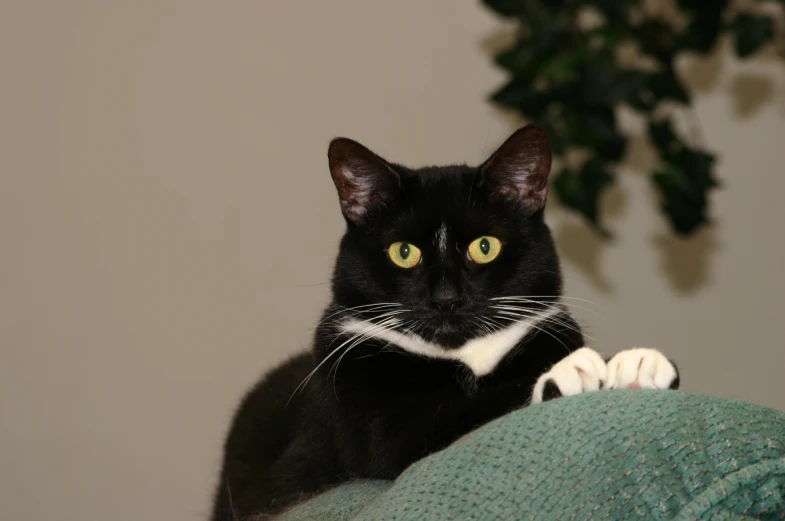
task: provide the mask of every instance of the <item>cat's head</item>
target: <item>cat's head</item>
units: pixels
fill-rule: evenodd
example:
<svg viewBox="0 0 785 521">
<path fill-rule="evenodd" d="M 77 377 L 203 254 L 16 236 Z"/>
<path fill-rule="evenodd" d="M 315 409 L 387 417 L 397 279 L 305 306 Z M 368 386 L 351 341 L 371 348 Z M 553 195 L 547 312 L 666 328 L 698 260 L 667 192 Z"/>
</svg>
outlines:
<svg viewBox="0 0 785 521">
<path fill-rule="evenodd" d="M 553 241 L 542 216 L 547 196 L 551 154 L 546 134 L 537 127 L 527 126 L 513 133 L 480 167 L 452 166 L 411 169 L 386 161 L 355 141 L 344 138 L 333 139 L 328 150 L 329 165 L 347 224 L 332 280 L 335 305 L 353 309 L 350 315 L 400 332 L 413 334 L 449 349 L 544 309 L 538 302 L 554 300 L 561 290 L 560 268 Z"/>
</svg>

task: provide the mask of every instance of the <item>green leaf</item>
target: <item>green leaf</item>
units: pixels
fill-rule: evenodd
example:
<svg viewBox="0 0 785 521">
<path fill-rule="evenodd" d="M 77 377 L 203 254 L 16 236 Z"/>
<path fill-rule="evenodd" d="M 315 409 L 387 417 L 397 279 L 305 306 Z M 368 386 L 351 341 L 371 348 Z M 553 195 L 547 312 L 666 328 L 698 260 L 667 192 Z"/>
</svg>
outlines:
<svg viewBox="0 0 785 521">
<path fill-rule="evenodd" d="M 572 46 L 567 50 L 546 58 L 541 61 L 540 74 L 549 81 L 551 86 L 562 84 L 574 79 L 580 72 L 581 65 L 587 61 L 588 51 L 588 45 L 584 42 L 579 42 Z"/>
<path fill-rule="evenodd" d="M 506 84 L 493 93 L 491 97 L 492 101 L 501 105 L 512 107 L 518 107 L 536 98 L 537 93 L 533 86 L 534 78 L 527 78 L 515 77 Z"/>
<path fill-rule="evenodd" d="M 581 100 L 583 105 L 594 107 L 606 107 L 619 103 L 617 92 L 618 70 L 612 50 L 606 50 L 591 54 L 582 70 L 581 83 L 576 89 L 575 96 Z"/>
<path fill-rule="evenodd" d="M 528 117 L 534 119 L 539 119 L 545 111 L 547 107 L 547 97 L 534 88 L 534 78 L 515 77 L 510 81 L 491 95 L 491 100 L 500 105 L 518 110 Z"/>
<path fill-rule="evenodd" d="M 774 36 L 774 22 L 773 18 L 763 15 L 754 15 L 742 13 L 737 16 L 732 25 L 735 35 L 736 53 L 741 58 L 747 57 L 758 51 L 764 44 L 773 40 Z"/>
<path fill-rule="evenodd" d="M 585 130 L 587 137 L 586 144 L 592 144 L 611 139 L 617 136 L 617 132 L 615 114 L 612 108 L 607 108 L 591 110 L 581 114 L 581 125 Z"/>
<path fill-rule="evenodd" d="M 684 50 L 694 50 L 704 54 L 710 53 L 715 46 L 722 28 L 722 21 L 721 12 L 717 12 L 715 16 L 697 16 L 692 19 L 683 33 L 678 46 Z"/>
<path fill-rule="evenodd" d="M 553 185 L 556 193 L 562 204 L 584 216 L 591 225 L 602 234 L 607 235 L 608 233 L 600 223 L 599 212 L 600 195 L 613 183 L 613 177 L 604 163 L 597 158 L 593 158 L 587 162 L 578 174 L 566 168 L 557 173 L 553 179 Z"/>
<path fill-rule="evenodd" d="M 693 233 L 701 226 L 708 222 L 706 215 L 706 205 L 705 201 L 691 199 L 678 189 L 678 179 L 682 173 L 670 166 L 666 165 L 652 175 L 652 179 L 661 196 L 661 209 L 668 219 L 672 229 L 679 235 L 687 236 Z"/>
<path fill-rule="evenodd" d="M 621 160 L 626 150 L 627 140 L 622 136 L 618 134 L 605 140 L 596 147 L 597 153 L 604 159 L 611 162 L 616 162 Z"/>
<path fill-rule="evenodd" d="M 581 103 L 578 96 L 566 95 L 563 102 L 562 118 L 564 122 L 564 135 L 569 144 L 586 147 L 594 152 L 601 160 L 609 162 L 615 162 L 620 160 L 624 154 L 626 147 L 626 140 L 619 132 L 617 127 L 616 114 L 613 103 L 602 106 L 591 106 Z"/>
<path fill-rule="evenodd" d="M 581 3 L 593 5 L 603 16 L 609 23 L 618 26 L 626 26 L 629 20 L 631 8 L 639 6 L 640 0 L 589 0 Z"/>
<path fill-rule="evenodd" d="M 614 88 L 614 98 L 620 103 L 628 103 L 632 100 L 637 98 L 642 88 L 644 88 L 648 80 L 648 74 L 642 71 L 634 70 L 621 70 L 617 72 Z"/>
<path fill-rule="evenodd" d="M 540 125 L 548 133 L 554 156 L 558 157 L 575 147 L 590 151 L 592 157 L 579 171 L 563 170 L 553 176 L 554 191 L 565 206 L 581 215 L 602 233 L 600 203 L 601 196 L 613 180 L 613 167 L 624 155 L 628 138 L 618 127 L 616 115 L 619 105 L 625 104 L 650 117 L 662 102 L 672 101 L 690 105 L 690 95 L 674 68 L 675 57 L 682 51 L 710 52 L 725 32 L 732 32 L 736 38 L 737 52 L 743 57 L 756 51 L 773 37 L 773 21 L 766 17 L 741 14 L 728 26 L 725 15 L 731 4 L 730 0 L 675 0 L 680 11 L 678 24 L 657 18 L 657 13 L 640 12 L 642 0 L 483 0 L 484 4 L 500 15 L 511 18 L 518 27 L 518 41 L 494 57 L 496 64 L 510 73 L 510 79 L 491 96 L 494 103 L 513 109 L 526 119 Z M 677 234 L 688 234 L 708 222 L 709 194 L 719 185 L 713 175 L 714 155 L 689 147 L 674 130 L 670 120 L 650 121 L 648 133 L 658 152 L 661 165 L 651 177 L 660 194 L 662 209 Z M 634 43 L 658 67 L 653 70 L 623 69 L 617 59 L 619 45 Z M 603 22 L 593 29 L 584 30 L 578 20 L 580 12 L 588 6 L 597 11 Z"/>
<path fill-rule="evenodd" d="M 640 50 L 644 53 L 659 59 L 664 62 L 670 62 L 675 51 L 677 36 L 671 25 L 661 20 L 649 19 L 640 24 L 636 29 L 635 33 L 638 39 Z"/>
<path fill-rule="evenodd" d="M 483 3 L 498 14 L 504 17 L 514 17 L 520 15 L 523 9 L 524 0 L 483 0 Z"/>
<path fill-rule="evenodd" d="M 678 0 L 677 4 L 682 10 L 686 11 L 691 20 L 683 31 L 678 46 L 683 50 L 694 50 L 704 54 L 708 53 L 714 48 L 723 29 L 722 17 L 731 0 Z"/>
<path fill-rule="evenodd" d="M 556 85 L 567 82 L 573 78 L 577 72 L 576 69 L 568 57 L 560 56 L 545 61 L 540 71 L 543 77 L 549 80 L 551 85 Z"/>
<path fill-rule="evenodd" d="M 624 71 L 620 76 L 616 87 L 618 91 L 619 102 L 627 104 L 638 111 L 649 112 L 655 107 L 658 100 L 651 88 L 649 84 L 651 78 L 648 73 L 641 71 L 634 71 Z"/>
<path fill-rule="evenodd" d="M 667 156 L 677 152 L 683 145 L 674 132 L 672 126 L 670 119 L 666 119 L 658 122 L 653 121 L 649 123 L 648 130 L 649 136 L 652 141 L 662 156 Z"/>
<path fill-rule="evenodd" d="M 673 230 L 680 235 L 689 235 L 708 222 L 707 213 L 710 190 L 718 186 L 713 174 L 714 156 L 705 152 L 690 148 L 683 144 L 674 131 L 670 119 L 649 122 L 648 135 L 660 153 L 663 165 L 653 174 L 652 179 L 661 196 L 661 208 L 668 219 Z"/>
<path fill-rule="evenodd" d="M 558 118 L 551 116 L 543 116 L 535 120 L 537 125 L 541 127 L 547 134 L 552 152 L 554 156 L 561 156 L 567 151 L 568 145 L 567 141 L 554 123 L 563 123 L 560 121 L 554 121 Z"/>
<path fill-rule="evenodd" d="M 708 206 L 709 191 L 719 186 L 712 173 L 715 158 L 710 154 L 684 147 L 680 151 L 673 155 L 653 174 L 652 179 L 661 196 L 661 208 L 666 215 L 673 229 L 677 234 L 685 236 L 692 234 L 701 226 L 710 222 L 707 216 Z"/>
<path fill-rule="evenodd" d="M 670 163 L 676 165 L 686 173 L 686 178 L 695 191 L 703 193 L 708 190 L 720 186 L 713 175 L 713 166 L 716 159 L 714 155 L 698 150 L 683 146 L 674 153 L 670 154 L 667 159 Z"/>
<path fill-rule="evenodd" d="M 652 75 L 648 83 L 648 87 L 652 94 L 660 101 L 669 99 L 675 101 L 685 104 L 690 104 L 690 98 L 685 88 L 683 87 L 672 66 L 668 66 L 665 70 L 659 72 Z"/>
<path fill-rule="evenodd" d="M 517 75 L 528 74 L 530 71 L 535 72 L 538 66 L 537 54 L 528 39 L 520 38 L 515 44 L 495 56 L 495 61 L 497 65 Z"/>
<path fill-rule="evenodd" d="M 612 49 L 616 47 L 620 42 L 623 36 L 624 28 L 617 25 L 606 24 L 590 30 L 586 33 L 587 41 L 599 42 L 600 47 Z"/>
</svg>

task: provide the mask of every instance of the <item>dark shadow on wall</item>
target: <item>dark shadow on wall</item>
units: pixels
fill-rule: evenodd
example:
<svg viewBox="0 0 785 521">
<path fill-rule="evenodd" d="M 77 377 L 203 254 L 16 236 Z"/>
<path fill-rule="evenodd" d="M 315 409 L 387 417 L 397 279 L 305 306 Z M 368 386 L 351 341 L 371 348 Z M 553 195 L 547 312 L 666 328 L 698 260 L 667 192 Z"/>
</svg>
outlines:
<svg viewBox="0 0 785 521">
<path fill-rule="evenodd" d="M 679 64 L 679 73 L 689 91 L 695 96 L 720 91 L 729 95 L 737 119 L 751 118 L 779 97 L 772 78 L 765 75 L 742 72 L 730 77 L 724 76 L 726 66 L 733 52 L 732 43 L 726 39 L 708 56 L 693 55 L 684 57 Z M 715 223 L 688 238 L 682 238 L 670 233 L 656 235 L 651 242 L 661 261 L 661 271 L 675 292 L 686 294 L 697 292 L 711 282 L 712 253 L 719 247 L 716 230 L 718 225 Z M 612 279 L 602 271 L 602 254 L 611 239 L 603 239 L 582 221 L 577 219 L 564 219 L 553 231 L 561 256 L 579 269 L 582 277 L 602 293 L 613 292 Z M 657 155 L 646 136 L 629 136 L 627 153 L 618 170 L 617 176 L 633 173 L 649 177 L 656 165 Z M 628 196 L 617 179 L 617 184 L 605 193 L 601 202 L 601 218 L 613 232 L 614 222 L 625 218 Z M 492 61 L 495 55 L 515 41 L 514 28 L 502 27 L 481 40 L 481 47 Z M 685 134 L 699 146 L 712 145 L 704 143 L 699 123 L 691 111 L 675 108 L 677 120 L 686 121 Z M 517 113 L 499 109 L 498 114 L 514 129 L 526 123 Z M 660 203 L 653 186 L 648 192 L 647 203 L 659 209 Z M 565 212 L 551 195 L 549 214 Z M 782 59 L 764 51 L 755 61 Z M 488 144 L 489 150 L 499 143 Z M 719 155 L 722 151 L 712 150 Z"/>
<path fill-rule="evenodd" d="M 730 97 L 734 111 L 734 115 L 740 119 L 751 118 L 775 99 L 775 87 L 774 80 L 765 74 L 744 72 L 736 74 L 729 79 L 727 85 L 720 85 L 720 80 L 723 74 L 729 56 L 734 53 L 732 42 L 726 38 L 720 43 L 712 54 L 705 57 L 694 55 L 685 57 L 681 64 L 680 74 L 689 91 L 695 95 L 706 94 L 722 88 Z M 773 47 L 768 47 L 753 60 L 759 63 L 774 60 L 781 62 Z"/>
<path fill-rule="evenodd" d="M 699 290 L 712 281 L 712 255 L 718 248 L 717 231 L 718 223 L 703 229 L 687 239 L 671 233 L 661 233 L 652 237 L 653 252 L 659 257 L 661 273 L 676 293 L 689 294 Z M 565 219 L 553 230 L 561 255 L 577 268 L 585 279 L 602 293 L 613 293 L 612 280 L 603 272 L 602 255 L 610 241 L 602 238 L 583 221 L 576 219 Z M 630 137 L 628 158 L 623 162 L 624 172 L 630 171 L 644 175 L 653 169 L 655 157 L 654 150 L 646 137 L 636 135 Z M 624 218 L 626 212 L 628 193 L 617 184 L 606 192 L 602 202 L 604 217 L 612 229 L 614 222 Z M 646 191 L 645 204 L 657 209 L 660 203 L 655 187 L 651 186 Z M 566 212 L 560 207 L 557 212 Z"/>
<path fill-rule="evenodd" d="M 602 256 L 609 241 L 614 240 L 604 238 L 590 228 L 586 223 L 575 216 L 571 218 L 563 218 L 567 211 L 552 197 L 549 202 L 551 213 L 560 213 L 563 217 L 558 225 L 551 228 L 561 257 L 567 260 L 578 269 L 581 278 L 603 293 L 612 293 L 613 287 L 611 281 L 602 269 Z M 604 194 L 602 203 L 605 219 L 610 223 L 618 217 L 623 216 L 627 202 L 627 193 L 617 183 Z"/>
<path fill-rule="evenodd" d="M 774 99 L 774 83 L 770 77 L 763 75 L 759 75 L 747 74 L 749 75 L 737 76 L 731 81 L 730 88 L 732 96 L 735 115 L 741 119 L 745 119 L 753 116 L 761 109 Z"/>
<path fill-rule="evenodd" d="M 578 269 L 582 280 L 589 283 L 600 292 L 607 294 L 612 293 L 613 289 L 610 280 L 602 269 L 602 255 L 605 250 L 605 240 L 596 233 L 589 229 L 587 225 L 577 220 L 564 221 L 553 230 L 555 240 L 558 246 L 558 251 L 562 259 L 566 259 Z"/>
<path fill-rule="evenodd" d="M 711 283 L 711 255 L 719 246 L 716 236 L 716 228 L 703 228 L 693 236 L 687 239 L 671 235 L 662 234 L 653 238 L 653 243 L 660 255 L 660 267 L 662 272 L 667 278 L 674 290 L 682 294 L 690 294 Z"/>
</svg>

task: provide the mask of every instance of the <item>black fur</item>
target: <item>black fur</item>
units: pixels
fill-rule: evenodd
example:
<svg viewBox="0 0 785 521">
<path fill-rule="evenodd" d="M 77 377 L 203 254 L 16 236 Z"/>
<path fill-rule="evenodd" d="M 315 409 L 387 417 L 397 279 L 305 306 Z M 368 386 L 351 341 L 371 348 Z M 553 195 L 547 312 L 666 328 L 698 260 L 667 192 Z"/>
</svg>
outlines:
<svg viewBox="0 0 785 521">
<path fill-rule="evenodd" d="M 377 338 L 333 351 L 351 337 L 337 328 L 349 316 L 373 322 L 387 309 L 371 312 L 355 307 L 377 303 L 397 303 L 407 311 L 395 316 L 404 323 L 392 326 L 401 331 L 411 327 L 419 336 L 452 350 L 472 338 L 487 334 L 487 328 L 509 325 L 492 307 L 492 297 L 523 295 L 537 302 L 517 305 L 526 313 L 554 305 L 562 287 L 558 257 L 542 215 L 550 158 L 542 133 L 528 126 L 517 133 L 481 167 L 458 166 L 411 169 L 388 163 L 353 141 L 337 140 L 331 145 L 330 164 L 348 226 L 341 243 L 332 283 L 333 300 L 316 332 L 312 351 L 295 357 L 266 375 L 242 400 L 229 434 L 212 517 L 214 521 L 252 518 L 278 513 L 304 498 L 354 478 L 394 478 L 413 462 L 446 446 L 469 431 L 528 403 L 536 379 L 557 361 L 584 344 L 577 323 L 564 311 L 524 338 L 490 374 L 478 377 L 459 362 L 420 357 Z M 472 262 L 465 253 L 469 242 L 484 234 L 499 238 L 504 246 L 497 260 L 483 265 Z M 396 268 L 386 254 L 389 244 L 406 240 L 422 249 L 422 263 L 411 269 Z M 449 244 L 446 256 L 437 248 L 436 232 L 445 224 Z M 447 293 L 451 306 L 438 305 Z M 327 361 L 303 384 L 316 365 Z M 495 320 L 482 325 L 479 317 Z"/>
</svg>

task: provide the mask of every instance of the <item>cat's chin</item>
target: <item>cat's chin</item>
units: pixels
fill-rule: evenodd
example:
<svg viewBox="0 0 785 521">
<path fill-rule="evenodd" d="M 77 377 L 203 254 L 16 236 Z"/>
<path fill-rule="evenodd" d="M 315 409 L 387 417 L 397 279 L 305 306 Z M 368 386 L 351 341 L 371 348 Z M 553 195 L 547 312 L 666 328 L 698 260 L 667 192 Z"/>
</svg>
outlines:
<svg viewBox="0 0 785 521">
<path fill-rule="evenodd" d="M 420 331 L 419 335 L 425 339 L 442 347 L 448 349 L 455 349 L 460 347 L 473 338 L 473 332 L 466 327 L 466 322 L 457 318 L 446 319 Z"/>
<path fill-rule="evenodd" d="M 456 331 L 434 331 L 429 334 L 421 335 L 427 340 L 445 349 L 456 349 L 463 345 L 467 340 L 466 335 Z"/>
</svg>

